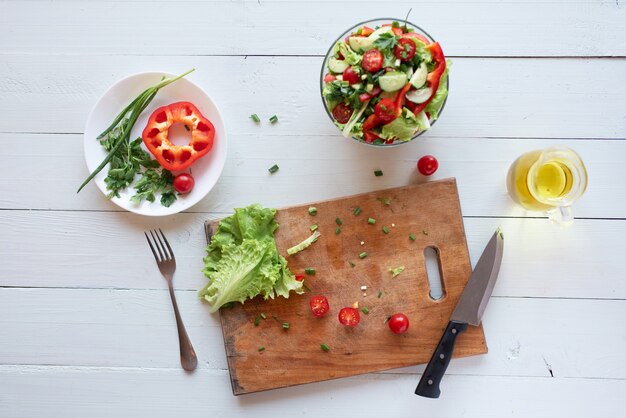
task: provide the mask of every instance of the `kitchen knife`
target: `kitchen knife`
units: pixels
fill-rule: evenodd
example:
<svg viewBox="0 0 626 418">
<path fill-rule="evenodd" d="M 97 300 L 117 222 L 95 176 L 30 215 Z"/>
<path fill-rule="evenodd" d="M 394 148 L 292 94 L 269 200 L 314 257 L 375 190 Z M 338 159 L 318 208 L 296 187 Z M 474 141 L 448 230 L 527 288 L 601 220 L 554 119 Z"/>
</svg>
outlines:
<svg viewBox="0 0 626 418">
<path fill-rule="evenodd" d="M 415 394 L 430 398 L 438 398 L 440 394 L 439 385 L 447 368 L 451 358 L 457 336 L 467 329 L 468 325 L 478 326 L 495 284 L 500 267 L 503 251 L 503 233 L 499 226 L 484 250 L 453 312 L 450 320 L 415 390 Z"/>
</svg>

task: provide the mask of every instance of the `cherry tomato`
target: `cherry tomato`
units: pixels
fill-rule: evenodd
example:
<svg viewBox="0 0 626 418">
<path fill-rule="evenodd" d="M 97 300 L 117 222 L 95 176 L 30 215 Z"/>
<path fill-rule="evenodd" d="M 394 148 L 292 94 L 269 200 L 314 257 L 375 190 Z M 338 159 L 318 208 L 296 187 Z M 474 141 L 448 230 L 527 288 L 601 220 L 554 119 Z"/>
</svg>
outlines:
<svg viewBox="0 0 626 418">
<path fill-rule="evenodd" d="M 394 55 L 402 61 L 410 61 L 414 56 L 416 52 L 416 47 L 415 43 L 411 39 L 405 38 L 400 38 L 398 42 L 394 49 Z"/>
<path fill-rule="evenodd" d="M 394 101 L 388 98 L 383 98 L 378 102 L 374 108 L 374 113 L 379 120 L 383 123 L 388 123 L 392 121 L 397 117 L 397 113 L 396 108 Z"/>
<path fill-rule="evenodd" d="M 374 29 L 371 28 L 367 26 L 363 26 L 362 30 L 361 31 L 361 35 L 364 36 L 368 36 L 374 32 Z"/>
<path fill-rule="evenodd" d="M 364 131 L 363 135 L 365 143 L 371 143 L 380 137 L 378 135 L 371 131 Z"/>
<path fill-rule="evenodd" d="M 384 60 L 383 54 L 377 49 L 371 49 L 364 54 L 362 58 L 362 66 L 366 71 L 371 72 L 376 72 L 382 69 L 383 64 Z"/>
<path fill-rule="evenodd" d="M 360 77 L 359 76 L 350 65 L 349 67 L 348 67 L 344 70 L 343 75 L 343 81 L 347 81 L 350 85 L 358 83 L 360 81 Z"/>
<path fill-rule="evenodd" d="M 334 117 L 338 122 L 343 124 L 348 122 L 353 113 L 353 109 L 347 104 L 342 102 L 337 105 L 333 108 L 332 113 Z"/>
<path fill-rule="evenodd" d="M 354 327 L 358 325 L 360 321 L 360 315 L 358 310 L 354 308 L 350 307 L 345 307 L 340 310 L 338 316 L 339 321 L 342 325 Z"/>
<path fill-rule="evenodd" d="M 176 191 L 182 194 L 189 193 L 193 188 L 195 184 L 194 178 L 190 174 L 184 173 L 180 173 L 182 174 L 177 175 L 173 181 L 173 185 Z"/>
<path fill-rule="evenodd" d="M 388 325 L 392 332 L 396 334 L 403 334 L 408 330 L 409 326 L 409 320 L 407 316 L 401 313 L 396 313 L 392 315 L 388 322 Z"/>
<path fill-rule="evenodd" d="M 432 42 L 425 36 L 414 32 L 408 32 L 410 33 L 403 34 L 402 37 L 405 38 L 414 38 L 418 39 L 427 45 L 428 45 Z"/>
<path fill-rule="evenodd" d="M 328 299 L 324 296 L 314 296 L 310 298 L 310 305 L 313 315 L 318 318 L 325 316 L 330 310 Z"/>
<path fill-rule="evenodd" d="M 438 167 L 438 161 L 434 156 L 430 155 L 425 155 L 418 160 L 417 166 L 418 170 L 421 174 L 425 176 L 429 176 L 433 174 L 437 171 Z"/>
<path fill-rule="evenodd" d="M 335 76 L 331 74 L 326 74 L 323 79 L 325 83 L 329 83 L 335 80 L 336 80 L 336 76 Z"/>
</svg>

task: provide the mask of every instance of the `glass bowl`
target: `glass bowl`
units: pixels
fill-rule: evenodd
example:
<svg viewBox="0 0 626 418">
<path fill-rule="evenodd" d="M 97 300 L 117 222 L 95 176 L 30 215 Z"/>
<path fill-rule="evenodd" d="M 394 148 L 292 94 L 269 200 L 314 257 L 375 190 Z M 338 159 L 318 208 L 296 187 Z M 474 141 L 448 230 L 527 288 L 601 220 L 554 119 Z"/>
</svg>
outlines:
<svg viewBox="0 0 626 418">
<path fill-rule="evenodd" d="M 432 42 L 436 42 L 432 36 L 418 26 L 410 22 L 403 19 L 393 18 L 377 18 L 358 23 L 351 27 L 341 34 L 338 38 L 333 41 L 328 50 L 323 61 L 320 74 L 320 95 L 324 108 L 332 123 L 339 129 L 335 124 L 335 120 L 323 96 L 323 89 L 325 84 L 323 79 L 327 71 L 327 64 L 330 57 L 333 56 L 333 50 L 337 41 L 344 39 L 358 28 L 366 25 L 373 28 L 396 21 L 403 26 L 405 22 L 407 27 L 412 28 L 414 32 L 423 35 Z M 395 141 L 392 143 L 384 143 L 380 144 L 368 143 L 352 135 L 352 139 L 360 143 L 374 147 L 391 147 L 409 143 L 429 130 L 418 131 L 409 141 Z M 445 98 L 436 120 L 430 122 L 431 128 L 441 116 L 447 101 L 449 93 L 449 74 L 446 81 L 448 93 Z"/>
</svg>

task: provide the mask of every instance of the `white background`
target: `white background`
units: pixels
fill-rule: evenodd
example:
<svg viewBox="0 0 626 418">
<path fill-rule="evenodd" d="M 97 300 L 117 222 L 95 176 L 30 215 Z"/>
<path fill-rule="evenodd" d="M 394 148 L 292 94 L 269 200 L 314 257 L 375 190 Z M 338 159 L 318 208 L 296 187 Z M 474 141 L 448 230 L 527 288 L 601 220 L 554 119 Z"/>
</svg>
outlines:
<svg viewBox="0 0 626 418">
<path fill-rule="evenodd" d="M 626 7 L 620 0 L 392 2 L 374 1 L 57 1 L 0 1 L 0 400 L 0 417 L 231 417 L 320 416 L 555 417 L 624 416 L 626 408 L 626 279 L 626 165 Z M 205 244 L 201 224 L 252 202 L 278 207 L 416 182 L 415 161 L 427 152 L 438 156 L 440 168 L 433 178 L 457 177 L 472 264 L 498 224 L 505 229 L 506 247 L 500 277 L 483 320 L 489 354 L 453 361 L 443 382 L 441 399 L 431 401 L 412 394 L 424 366 L 413 367 L 233 398 L 218 320 L 195 296 L 206 280 L 200 273 Z M 188 212 L 162 219 L 150 219 L 120 211 L 91 184 L 77 196 L 75 190 L 87 174 L 81 136 L 88 111 L 114 81 L 139 71 L 181 72 L 196 67 L 190 79 L 204 88 L 222 109 L 230 139 L 227 167 L 213 192 Z M 321 58 L 337 35 L 358 21 L 385 16 L 403 17 L 412 6 L 411 20 L 433 34 L 453 61 L 450 97 L 440 121 L 415 143 L 381 151 L 341 139 L 322 108 L 318 87 Z M 570 146 L 581 154 L 591 176 L 587 193 L 573 210 L 578 218 L 570 229 L 557 228 L 540 214 L 525 212 L 508 201 L 503 182 L 508 166 L 520 153 L 551 145 Z M 174 318 L 166 289 L 141 231 L 160 226 L 170 239 L 179 263 L 175 281 L 180 308 L 200 360 L 198 370 L 189 376 L 179 366 Z M 247 118 L 257 112 L 264 122 L 258 127 Z M 281 170 L 271 178 L 266 170 L 276 162 Z M 281 121 L 274 126 L 266 122 L 275 113 Z M 374 178 L 373 169 L 383 169 L 384 177 Z"/>
</svg>

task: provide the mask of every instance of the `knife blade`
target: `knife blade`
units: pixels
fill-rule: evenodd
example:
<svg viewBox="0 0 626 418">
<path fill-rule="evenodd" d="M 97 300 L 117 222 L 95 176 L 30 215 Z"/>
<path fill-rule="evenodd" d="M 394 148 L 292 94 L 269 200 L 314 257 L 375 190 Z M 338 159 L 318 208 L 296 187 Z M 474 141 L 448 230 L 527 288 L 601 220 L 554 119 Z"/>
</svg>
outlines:
<svg viewBox="0 0 626 418">
<path fill-rule="evenodd" d="M 469 279 L 446 328 L 415 390 L 416 395 L 431 398 L 437 398 L 441 395 L 439 385 L 449 364 L 458 335 L 467 329 L 468 325 L 478 326 L 494 287 L 499 271 L 503 253 L 503 235 L 502 230 L 499 226 L 485 248 Z"/>
</svg>

